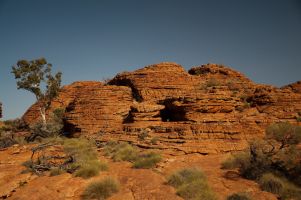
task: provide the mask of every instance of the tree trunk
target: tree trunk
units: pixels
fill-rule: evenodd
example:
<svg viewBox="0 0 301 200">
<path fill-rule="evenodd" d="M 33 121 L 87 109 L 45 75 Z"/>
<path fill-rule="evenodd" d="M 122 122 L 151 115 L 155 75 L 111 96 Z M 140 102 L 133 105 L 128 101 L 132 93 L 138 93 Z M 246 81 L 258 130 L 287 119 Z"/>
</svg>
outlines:
<svg viewBox="0 0 301 200">
<path fill-rule="evenodd" d="M 39 111 L 40 109 L 40 113 L 42 118 L 43 125 L 46 126 L 47 123 L 46 118 L 46 109 L 42 107 L 40 107 Z"/>
</svg>

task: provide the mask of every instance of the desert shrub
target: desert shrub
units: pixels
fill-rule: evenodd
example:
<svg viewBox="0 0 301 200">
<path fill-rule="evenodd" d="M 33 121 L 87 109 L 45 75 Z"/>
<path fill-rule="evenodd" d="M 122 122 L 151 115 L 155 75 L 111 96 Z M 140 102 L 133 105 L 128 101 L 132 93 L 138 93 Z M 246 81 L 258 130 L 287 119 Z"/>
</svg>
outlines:
<svg viewBox="0 0 301 200">
<path fill-rule="evenodd" d="M 301 127 L 290 124 L 286 122 L 272 124 L 267 128 L 265 138 L 258 140 L 254 140 L 249 143 L 249 148 L 239 156 L 235 155 L 231 158 L 227 160 L 222 164 L 222 168 L 232 168 L 238 167 L 240 174 L 246 178 L 258 181 L 262 189 L 279 195 L 283 199 L 293 198 L 295 199 L 299 196 L 301 197 L 300 189 L 297 187 L 301 185 L 301 153 L 300 148 L 296 146 L 301 143 Z"/>
<path fill-rule="evenodd" d="M 282 177 L 275 176 L 274 174 L 268 173 L 266 174 L 264 174 L 259 180 L 259 184 L 262 190 L 273 193 L 277 195 L 282 199 L 301 199 L 301 189 L 296 186 L 288 181 L 288 180 Z"/>
<path fill-rule="evenodd" d="M 253 162 L 251 158 L 251 154 L 247 151 L 243 152 L 241 152 L 233 155 L 227 159 L 222 163 L 222 169 L 233 169 L 238 168 L 240 173 L 243 177 L 251 179 L 255 179 L 261 176 L 261 174 L 267 170 L 267 166 L 265 160 L 265 156 L 261 155 L 257 158 L 256 162 Z"/>
<path fill-rule="evenodd" d="M 190 168 L 187 168 L 177 171 L 171 175 L 168 179 L 168 184 L 176 188 L 186 183 L 192 182 L 195 180 L 199 180 L 199 179 L 203 180 L 206 179 L 205 176 L 202 171 L 198 170 L 199 169 Z"/>
<path fill-rule="evenodd" d="M 6 148 L 11 146 L 15 144 L 18 144 L 23 145 L 27 143 L 25 140 L 25 137 L 17 134 L 15 132 L 26 131 L 28 127 L 22 119 L 15 119 L 13 120 L 7 120 L 3 122 L 3 126 L 0 127 L 0 148 Z"/>
<path fill-rule="evenodd" d="M 115 161 L 127 161 L 132 162 L 136 160 L 138 156 L 138 149 L 127 143 L 123 142 L 119 143 L 115 142 L 110 142 L 106 145 L 105 150 L 105 155 L 109 156 Z"/>
<path fill-rule="evenodd" d="M 259 180 L 259 184 L 262 190 L 270 192 L 276 194 L 280 195 L 282 192 L 284 187 L 284 183 L 283 180 L 276 176 L 270 173 L 266 173 L 268 174 L 264 174 Z"/>
<path fill-rule="evenodd" d="M 232 194 L 226 198 L 228 199 L 226 200 L 251 200 L 251 199 L 248 194 L 240 192 L 241 193 L 236 193 Z"/>
<path fill-rule="evenodd" d="M 8 120 L 4 121 L 4 126 L 1 128 L 5 131 L 13 131 L 11 132 L 24 131 L 28 129 L 28 128 L 27 124 L 24 121 L 24 120 L 17 118 L 18 119 Z"/>
<path fill-rule="evenodd" d="M 249 148 L 245 152 L 235 155 L 231 158 L 227 160 L 222 164 L 222 168 L 238 167 L 240 172 L 245 178 L 254 179 L 258 179 L 265 173 L 270 172 L 282 175 L 298 184 L 301 184 L 301 178 L 295 178 L 301 176 L 301 154 L 300 149 L 296 148 L 296 146 L 301 140 L 301 131 L 300 127 L 295 126 L 288 123 L 280 123 L 276 124 L 273 124 L 267 128 L 266 135 L 264 140 L 254 140 L 249 143 Z"/>
<path fill-rule="evenodd" d="M 11 146 L 15 144 L 17 144 L 17 140 L 16 142 L 13 138 L 5 136 L 4 137 L 0 137 L 0 149 L 2 148 L 6 148 Z"/>
<path fill-rule="evenodd" d="M 38 138 L 40 139 L 42 138 L 55 137 L 62 134 L 63 127 L 64 127 L 63 123 L 63 119 L 64 109 L 58 108 L 59 109 L 55 109 L 45 125 L 43 121 L 38 121 L 38 122 L 30 126 L 31 133 L 30 137 L 27 138 L 28 141 L 33 141 Z"/>
<path fill-rule="evenodd" d="M 292 125 L 290 123 L 286 122 L 280 122 L 282 123 L 278 123 L 270 125 L 266 130 L 266 139 L 271 139 L 276 141 L 280 143 L 281 144 L 280 148 L 283 148 L 288 146 L 297 144 L 301 142 L 301 127 Z"/>
<path fill-rule="evenodd" d="M 50 169 L 50 176 L 55 176 L 60 175 L 66 172 L 62 169 L 58 167 L 54 167 Z"/>
<path fill-rule="evenodd" d="M 215 194 L 214 193 L 210 188 L 208 185 L 207 180 L 203 172 L 197 169 L 183 169 L 178 171 L 177 171 L 171 175 L 168 179 L 168 184 L 176 188 L 177 194 L 183 198 L 186 199 L 198 199 L 215 200 L 216 198 Z"/>
<path fill-rule="evenodd" d="M 225 160 L 222 162 L 221 167 L 223 169 L 233 169 L 238 168 L 242 166 L 248 165 L 250 157 L 248 153 L 246 152 L 239 152 L 241 153 L 237 153 L 230 156 Z"/>
<path fill-rule="evenodd" d="M 80 165 L 78 170 L 75 172 L 75 176 L 76 176 L 84 178 L 89 178 L 98 175 L 100 171 L 104 171 L 108 170 L 108 167 L 106 163 L 103 163 L 98 160 L 93 160 Z"/>
<path fill-rule="evenodd" d="M 75 171 L 74 175 L 77 176 L 85 178 L 89 178 L 95 176 L 99 174 L 99 171 L 103 171 L 108 169 L 107 164 L 102 162 L 98 160 L 96 151 L 93 143 L 90 141 L 86 139 L 80 138 L 75 138 L 71 139 L 67 139 L 65 140 L 63 145 L 64 147 L 64 151 L 69 155 L 73 157 L 75 161 L 75 163 L 71 163 L 68 167 L 67 165 L 68 171 Z"/>
<path fill-rule="evenodd" d="M 90 183 L 84 191 L 82 195 L 82 198 L 85 199 L 95 199 L 102 200 L 106 199 L 111 196 L 115 193 L 117 193 L 119 189 L 119 183 L 115 180 L 111 178 L 105 178 L 105 179 L 98 181 L 97 181 Z"/>
<path fill-rule="evenodd" d="M 155 166 L 156 164 L 162 160 L 162 158 L 160 154 L 154 152 L 150 152 L 148 153 L 142 154 L 137 157 L 133 164 L 133 167 L 136 168 L 151 168 Z"/>
<path fill-rule="evenodd" d="M 104 152 L 105 150 L 105 155 L 110 157 L 115 161 L 128 161 L 133 163 L 133 167 L 136 168 L 151 168 L 155 166 L 162 159 L 160 154 L 154 152 L 144 153 L 139 153 L 139 149 L 127 143 L 123 142 L 119 143 L 110 141 L 106 146 Z"/>
</svg>

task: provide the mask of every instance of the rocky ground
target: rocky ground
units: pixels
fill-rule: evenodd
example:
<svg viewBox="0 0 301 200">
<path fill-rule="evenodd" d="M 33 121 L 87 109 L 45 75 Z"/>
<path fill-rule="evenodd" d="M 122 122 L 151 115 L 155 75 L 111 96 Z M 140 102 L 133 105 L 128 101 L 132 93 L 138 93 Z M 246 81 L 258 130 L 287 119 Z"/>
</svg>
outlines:
<svg viewBox="0 0 301 200">
<path fill-rule="evenodd" d="M 108 161 L 109 171 L 101 172 L 98 176 L 88 179 L 78 178 L 66 173 L 56 176 L 50 176 L 46 174 L 42 176 L 38 176 L 30 173 L 21 173 L 25 168 L 22 163 L 30 159 L 31 153 L 31 148 L 35 145 L 27 145 L 23 146 L 15 145 L 6 149 L 0 150 L 0 199 L 11 199 L 18 200 L 29 199 L 33 200 L 68 199 L 80 199 L 83 191 L 87 184 L 95 180 L 101 179 L 107 176 L 115 177 L 120 183 L 121 187 L 119 192 L 110 198 L 111 200 L 116 199 L 128 200 L 159 199 L 182 199 L 176 195 L 174 188 L 166 184 L 166 177 L 174 171 L 181 168 L 192 167 L 201 168 L 208 178 L 209 184 L 215 192 L 220 200 L 224 200 L 229 195 L 236 192 L 246 192 L 255 199 L 260 200 L 273 200 L 277 198 L 269 193 L 261 191 L 255 182 L 241 178 L 235 171 L 229 171 L 220 169 L 220 163 L 228 156 L 227 154 L 213 155 L 190 154 L 182 155 L 177 155 L 163 154 L 163 160 L 153 169 L 132 169 L 130 162 L 115 162 L 103 156 L 103 149 L 98 149 L 100 159 Z"/>
</svg>

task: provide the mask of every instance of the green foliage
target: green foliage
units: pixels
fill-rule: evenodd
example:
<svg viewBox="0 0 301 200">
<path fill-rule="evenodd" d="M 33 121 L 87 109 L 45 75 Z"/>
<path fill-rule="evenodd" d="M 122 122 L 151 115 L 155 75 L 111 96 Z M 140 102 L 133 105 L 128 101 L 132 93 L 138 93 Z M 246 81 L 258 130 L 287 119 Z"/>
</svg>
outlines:
<svg viewBox="0 0 301 200">
<path fill-rule="evenodd" d="M 32 92 L 36 96 L 37 100 L 50 100 L 57 96 L 60 87 L 61 81 L 61 77 L 62 73 L 59 72 L 53 76 L 51 72 L 52 65 L 47 62 L 45 58 L 39 58 L 41 59 L 30 60 L 32 61 L 23 60 L 19 60 L 16 65 L 12 66 L 12 72 L 17 80 L 18 89 L 23 89 Z M 43 91 L 42 86 L 45 85 L 45 89 Z"/>
<path fill-rule="evenodd" d="M 20 131 L 24 131 L 28 129 L 28 127 L 24 121 L 24 120 L 17 118 L 18 119 L 8 120 L 4 121 L 4 125 L 1 129 L 4 131 L 9 132 L 7 131 L 15 132 Z"/>
<path fill-rule="evenodd" d="M 45 58 L 42 58 L 33 60 L 29 61 L 25 60 L 20 60 L 12 67 L 12 71 L 17 81 L 17 88 L 20 89 L 26 90 L 34 94 L 36 98 L 39 103 L 39 109 L 44 126 L 46 124 L 46 111 L 50 106 L 51 102 L 58 94 L 60 89 L 61 83 L 61 77 L 63 73 L 59 72 L 54 75 L 52 75 L 51 71 L 52 65 L 47 62 Z"/>
<path fill-rule="evenodd" d="M 300 127 L 295 126 L 288 123 L 280 123 L 276 124 L 273 124 L 267 128 L 265 140 L 255 140 L 249 143 L 249 147 L 246 151 L 235 155 L 226 161 L 222 164 L 222 168 L 239 168 L 240 173 L 245 177 L 251 179 L 258 179 L 265 173 L 269 172 L 273 172 L 285 176 L 296 183 L 301 185 L 301 178 L 297 178 L 301 176 L 301 154 L 300 150 L 296 146 L 300 141 Z"/>
<path fill-rule="evenodd" d="M 186 183 L 192 182 L 196 180 L 202 180 L 206 179 L 205 174 L 204 176 L 203 172 L 198 169 L 192 168 L 187 168 L 177 171 L 171 175 L 168 179 L 168 184 L 176 188 L 177 188 L 182 185 Z"/>
<path fill-rule="evenodd" d="M 150 168 L 155 167 L 156 164 L 162 160 L 162 158 L 160 154 L 154 152 L 150 152 L 148 153 L 142 154 L 138 156 L 136 160 L 134 161 L 133 166 L 135 168 Z"/>
<path fill-rule="evenodd" d="M 284 178 L 282 178 L 278 177 L 273 174 L 269 173 L 265 174 L 263 174 L 263 175 L 259 180 L 259 184 L 262 190 L 276 194 L 283 199 L 301 199 L 301 189 L 294 185 Z"/>
<path fill-rule="evenodd" d="M 33 141 L 38 137 L 42 138 L 55 137 L 61 134 L 64 126 L 63 121 L 63 115 L 65 111 L 64 109 L 58 108 L 59 109 L 55 109 L 51 115 L 46 125 L 43 121 L 38 121 L 38 122 L 30 126 L 30 129 L 32 134 L 28 139 L 28 141 Z"/>
<path fill-rule="evenodd" d="M 244 193 L 239 192 L 241 193 L 236 193 L 232 194 L 226 198 L 228 199 L 226 200 L 251 200 L 251 199 L 248 194 Z"/>
<path fill-rule="evenodd" d="M 27 143 L 24 136 L 15 133 L 25 131 L 27 131 L 28 127 L 25 122 L 21 119 L 17 119 L 19 118 L 12 120 L 7 120 L 2 123 L 5 124 L 1 127 L 0 128 L 0 148 L 6 148 L 15 144 L 18 144 L 23 145 Z"/>
<path fill-rule="evenodd" d="M 235 155 L 227 160 L 222 164 L 222 168 L 228 169 L 231 168 L 238 168 L 242 176 L 249 179 L 253 179 L 258 181 L 262 189 L 279 195 L 283 199 L 287 199 L 301 197 L 300 189 L 296 186 L 294 184 L 301 186 L 301 152 L 299 147 L 297 147 L 301 140 L 301 132 L 300 127 L 284 122 L 281 123 L 273 124 L 267 128 L 264 140 L 255 140 L 249 143 L 249 147 L 246 151 Z"/>
<path fill-rule="evenodd" d="M 104 151 L 106 156 L 110 156 L 114 161 L 128 161 L 133 163 L 133 167 L 136 168 L 151 168 L 155 166 L 162 159 L 160 154 L 154 152 L 144 153 L 139 153 L 138 149 L 135 147 L 127 143 L 123 142 L 120 143 L 116 142 L 108 142 L 106 146 Z"/>
<path fill-rule="evenodd" d="M 301 116 L 297 116 L 296 118 L 297 122 L 301 122 Z"/>
<path fill-rule="evenodd" d="M 262 190 L 270 192 L 276 194 L 280 195 L 284 187 L 284 181 L 278 177 L 274 175 L 271 173 L 266 173 L 268 174 L 263 174 L 263 175 L 259 180 L 259 184 Z"/>
<path fill-rule="evenodd" d="M 281 144 L 281 148 L 291 145 L 293 145 L 297 144 L 301 142 L 301 127 L 292 125 L 290 123 L 286 122 L 280 122 L 282 123 L 273 124 L 268 127 L 266 131 L 266 138 L 275 140 Z"/>
<path fill-rule="evenodd" d="M 84 191 L 82 195 L 82 199 L 92 199 L 103 200 L 108 198 L 119 191 L 119 183 L 115 180 L 109 177 L 102 180 L 90 183 Z"/>
<path fill-rule="evenodd" d="M 13 139 L 10 137 L 2 137 L 4 136 L 0 137 L 0 149 L 2 148 L 6 148 L 11 146 L 15 144 L 17 144 L 17 142 Z"/>
<path fill-rule="evenodd" d="M 249 155 L 245 152 L 240 152 L 242 153 L 237 153 L 230 156 L 225 160 L 222 162 L 221 167 L 223 169 L 233 169 L 241 167 L 242 165 L 246 165 L 246 162 L 249 162 Z"/>
<path fill-rule="evenodd" d="M 55 176 L 60 175 L 66 172 L 62 169 L 58 167 L 54 167 L 50 169 L 50 176 Z"/>
<path fill-rule="evenodd" d="M 89 178 L 95 176 L 99 174 L 99 171 L 103 171 L 108 169 L 107 164 L 103 163 L 98 160 L 96 151 L 92 142 L 86 139 L 80 138 L 75 138 L 71 139 L 67 139 L 65 140 L 63 145 L 64 147 L 64 151 L 69 155 L 73 157 L 75 161 L 75 163 L 71 163 L 68 167 L 70 171 L 75 171 L 75 176 L 77 176 L 85 178 Z"/>
<path fill-rule="evenodd" d="M 196 169 L 183 169 L 178 171 L 177 171 L 171 175 L 168 179 L 168 184 L 176 188 L 177 192 L 178 195 L 185 199 L 191 200 L 194 199 L 198 199 L 215 200 L 216 196 L 213 191 L 209 187 L 205 176 L 200 170 Z"/>
<path fill-rule="evenodd" d="M 127 143 L 123 142 L 119 143 L 115 142 L 109 142 L 106 146 L 104 151 L 106 155 L 111 157 L 114 161 L 127 161 L 132 162 L 136 160 L 138 156 L 138 149 L 134 147 Z"/>
</svg>

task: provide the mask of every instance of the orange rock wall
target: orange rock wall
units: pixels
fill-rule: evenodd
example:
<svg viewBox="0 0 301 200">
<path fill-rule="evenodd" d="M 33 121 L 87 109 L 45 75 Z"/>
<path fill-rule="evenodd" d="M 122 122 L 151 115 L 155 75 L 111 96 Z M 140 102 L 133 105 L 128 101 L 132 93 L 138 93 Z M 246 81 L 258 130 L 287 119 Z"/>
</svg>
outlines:
<svg viewBox="0 0 301 200">
<path fill-rule="evenodd" d="M 242 74 L 222 65 L 209 64 L 196 67 L 186 72 L 182 66 L 174 63 L 161 63 L 130 72 L 119 74 L 105 85 L 99 82 L 78 82 L 64 87 L 59 96 L 52 104 L 52 108 L 59 107 L 66 107 L 65 128 L 67 132 L 88 135 L 105 141 L 114 139 L 128 141 L 147 148 L 155 147 L 170 150 L 174 152 L 182 152 L 187 153 L 196 152 L 204 154 L 225 152 L 235 150 L 240 150 L 246 147 L 247 141 L 254 138 L 263 136 L 265 128 L 271 123 L 281 121 L 288 121 L 301 124 L 297 120 L 301 112 L 301 94 L 290 88 L 285 87 L 281 89 L 271 86 L 254 83 Z M 23 117 L 29 123 L 35 120 L 37 115 L 37 105 L 33 105 Z"/>
</svg>

